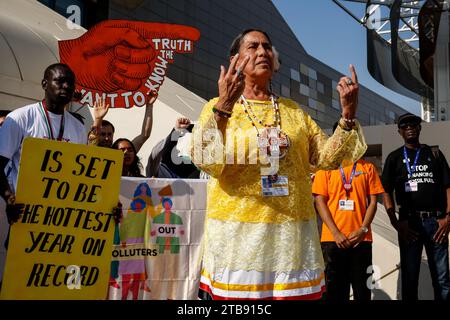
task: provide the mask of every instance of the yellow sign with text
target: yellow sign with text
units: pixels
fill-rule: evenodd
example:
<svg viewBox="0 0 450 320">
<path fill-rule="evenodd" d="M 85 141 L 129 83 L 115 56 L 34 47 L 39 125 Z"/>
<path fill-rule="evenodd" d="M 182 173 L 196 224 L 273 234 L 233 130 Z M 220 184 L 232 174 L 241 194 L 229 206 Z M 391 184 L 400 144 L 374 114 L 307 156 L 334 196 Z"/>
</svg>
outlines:
<svg viewBox="0 0 450 320">
<path fill-rule="evenodd" d="M 11 230 L 1 294 L 1 299 L 105 299 L 107 295 L 114 228 L 114 220 L 112 209 L 118 204 L 123 157 L 123 153 L 118 150 L 33 138 L 25 138 L 23 145 L 16 195 L 16 204 L 25 204 L 20 220 L 12 225 Z"/>
</svg>

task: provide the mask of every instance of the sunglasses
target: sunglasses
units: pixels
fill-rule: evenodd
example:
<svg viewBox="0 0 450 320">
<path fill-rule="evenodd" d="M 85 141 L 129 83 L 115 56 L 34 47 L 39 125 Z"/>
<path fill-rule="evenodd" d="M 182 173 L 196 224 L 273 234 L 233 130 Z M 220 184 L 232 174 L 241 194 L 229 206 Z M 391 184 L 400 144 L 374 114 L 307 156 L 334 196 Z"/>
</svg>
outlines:
<svg viewBox="0 0 450 320">
<path fill-rule="evenodd" d="M 416 122 L 406 122 L 408 123 L 403 123 L 399 125 L 399 128 L 402 129 L 406 129 L 408 127 L 414 128 L 418 126 L 420 124 Z"/>
</svg>

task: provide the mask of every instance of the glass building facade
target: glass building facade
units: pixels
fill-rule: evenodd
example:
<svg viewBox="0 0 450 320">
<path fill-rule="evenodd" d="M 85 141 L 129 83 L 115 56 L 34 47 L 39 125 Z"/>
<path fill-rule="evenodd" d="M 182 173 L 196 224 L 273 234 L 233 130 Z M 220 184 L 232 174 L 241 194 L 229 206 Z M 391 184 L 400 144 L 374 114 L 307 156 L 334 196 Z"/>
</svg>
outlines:
<svg viewBox="0 0 450 320">
<path fill-rule="evenodd" d="M 83 13 L 84 21 L 89 21 L 83 26 L 88 28 L 104 17 L 111 19 L 122 19 L 181 24 L 195 27 L 201 31 L 201 39 L 195 43 L 194 54 L 176 55 L 174 64 L 169 67 L 167 76 L 181 85 L 207 100 L 218 95 L 217 82 L 221 65 L 227 65 L 229 60 L 228 56 L 229 46 L 236 35 L 247 28 L 257 28 L 266 31 L 271 38 L 273 44 L 280 53 L 281 69 L 274 77 L 272 85 L 275 93 L 295 100 L 313 117 L 322 128 L 330 128 L 340 117 L 339 97 L 335 87 L 342 74 L 316 59 L 308 54 L 274 5 L 270 0 L 120 0 L 100 1 L 101 2 L 87 0 L 82 2 L 86 12 Z M 358 118 L 363 126 L 393 123 L 397 116 L 407 111 L 361 85 L 358 112 Z"/>
</svg>

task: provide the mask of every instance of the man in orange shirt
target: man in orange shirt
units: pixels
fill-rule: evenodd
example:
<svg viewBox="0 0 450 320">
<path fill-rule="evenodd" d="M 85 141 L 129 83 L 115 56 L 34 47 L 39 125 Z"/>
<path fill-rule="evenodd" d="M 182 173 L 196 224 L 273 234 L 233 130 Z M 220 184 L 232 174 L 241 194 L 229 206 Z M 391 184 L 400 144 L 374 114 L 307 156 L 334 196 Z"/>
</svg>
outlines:
<svg viewBox="0 0 450 320">
<path fill-rule="evenodd" d="M 350 293 L 350 285 L 352 285 L 354 300 L 370 300 L 372 295 L 366 282 L 369 276 L 367 272 L 368 268 L 372 263 L 372 237 L 370 226 L 375 214 L 377 206 L 377 195 L 384 192 L 379 176 L 374 165 L 363 160 L 358 160 L 357 162 L 342 166 L 338 169 L 329 171 L 317 171 L 312 188 L 317 209 L 323 221 L 321 243 L 326 267 L 325 271 L 326 281 L 326 299 L 331 300 L 348 300 Z"/>
</svg>

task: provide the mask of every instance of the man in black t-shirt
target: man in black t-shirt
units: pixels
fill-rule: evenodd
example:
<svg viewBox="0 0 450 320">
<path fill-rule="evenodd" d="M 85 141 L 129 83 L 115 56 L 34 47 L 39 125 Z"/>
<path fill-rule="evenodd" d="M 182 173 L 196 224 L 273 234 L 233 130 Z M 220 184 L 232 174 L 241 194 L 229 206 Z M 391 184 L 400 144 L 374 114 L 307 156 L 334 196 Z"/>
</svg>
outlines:
<svg viewBox="0 0 450 320">
<path fill-rule="evenodd" d="M 418 300 L 418 283 L 422 251 L 425 247 L 436 300 L 450 300 L 450 283 L 449 272 L 448 235 L 450 227 L 450 169 L 444 156 L 439 149 L 433 150 L 429 145 L 420 144 L 419 139 L 421 128 L 421 118 L 412 114 L 408 113 L 399 117 L 398 122 L 399 133 L 405 141 L 405 145 L 390 153 L 385 162 L 382 177 L 383 186 L 386 192 L 383 198 L 384 205 L 389 216 L 391 223 L 398 232 L 399 240 L 401 268 L 402 300 Z M 395 190 L 395 200 L 399 208 L 399 218 L 396 217 L 393 196 Z"/>
</svg>

